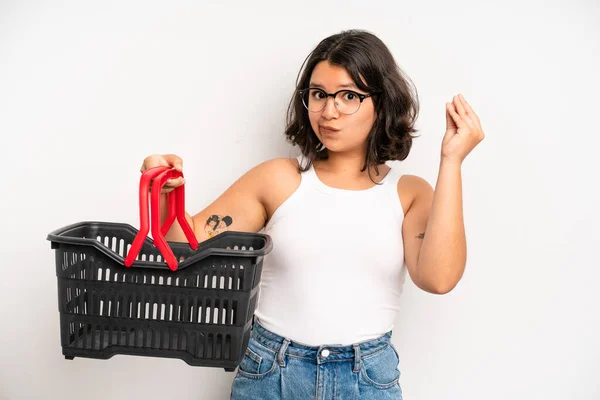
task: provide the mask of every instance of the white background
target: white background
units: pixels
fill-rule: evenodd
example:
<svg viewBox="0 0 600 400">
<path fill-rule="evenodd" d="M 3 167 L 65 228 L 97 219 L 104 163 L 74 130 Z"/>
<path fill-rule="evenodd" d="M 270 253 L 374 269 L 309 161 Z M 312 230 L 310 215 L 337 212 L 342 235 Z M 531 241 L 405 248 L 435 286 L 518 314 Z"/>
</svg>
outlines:
<svg viewBox="0 0 600 400">
<path fill-rule="evenodd" d="M 142 159 L 151 153 L 178 153 L 185 161 L 188 212 L 200 211 L 249 168 L 266 159 L 293 154 L 283 137 L 284 115 L 302 61 L 322 38 L 347 28 L 364 28 L 382 38 L 418 89 L 421 107 L 417 127 L 421 134 L 404 166 L 405 172 L 420 175 L 434 185 L 437 177 L 440 145 L 445 128 L 445 102 L 462 92 L 480 116 L 487 137 L 463 164 L 464 202 L 469 254 L 465 276 L 455 290 L 444 296 L 429 295 L 408 282 L 393 338 L 401 357 L 401 382 L 406 400 L 453 399 L 600 399 L 600 282 L 598 189 L 600 8 L 597 1 L 502 1 L 493 6 L 474 0 L 425 2 L 309 1 L 283 2 L 186 2 L 118 1 L 5 1 L 0 1 L 0 121 L 2 176 L 1 216 L 0 399 L 227 399 L 233 374 L 220 369 L 190 367 L 180 360 L 117 356 L 107 361 L 81 359 L 67 361 L 61 356 L 54 256 L 45 235 L 69 223 L 87 220 L 127 222 L 137 227 L 137 187 Z"/>
</svg>

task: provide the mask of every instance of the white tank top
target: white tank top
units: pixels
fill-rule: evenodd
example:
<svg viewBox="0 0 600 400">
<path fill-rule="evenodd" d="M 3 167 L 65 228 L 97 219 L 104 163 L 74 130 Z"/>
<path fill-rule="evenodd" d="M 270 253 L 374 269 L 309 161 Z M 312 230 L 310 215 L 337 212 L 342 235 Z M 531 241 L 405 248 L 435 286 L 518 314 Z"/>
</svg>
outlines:
<svg viewBox="0 0 600 400">
<path fill-rule="evenodd" d="M 403 211 L 397 191 L 397 183 L 401 176 L 397 163 L 389 163 L 391 169 L 379 185 L 363 190 L 346 190 L 329 187 L 320 180 L 312 167 L 301 175 L 301 183 L 294 193 L 276 210 L 264 229 L 273 239 L 273 249 L 264 259 L 258 304 L 255 314 L 261 324 L 270 331 L 298 342 L 315 346 L 326 344 L 347 345 L 375 338 L 393 329 L 406 276 L 402 233 Z M 298 157 L 299 162 L 306 166 L 304 158 Z"/>
</svg>

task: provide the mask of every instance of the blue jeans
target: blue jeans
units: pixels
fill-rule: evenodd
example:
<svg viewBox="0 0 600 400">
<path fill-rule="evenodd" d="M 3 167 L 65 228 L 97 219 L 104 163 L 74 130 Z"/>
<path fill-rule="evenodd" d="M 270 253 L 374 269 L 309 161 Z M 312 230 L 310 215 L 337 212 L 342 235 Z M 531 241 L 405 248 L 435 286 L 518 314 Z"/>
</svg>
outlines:
<svg viewBox="0 0 600 400">
<path fill-rule="evenodd" d="M 298 399 L 324 400 L 329 399 L 359 400 L 378 399 L 402 399 L 402 392 L 399 382 L 400 372 L 398 368 L 399 360 L 396 350 L 390 341 L 391 332 L 371 340 L 347 346 L 324 345 L 315 347 L 301 344 L 275 334 L 264 328 L 255 320 L 245 355 L 240 364 L 232 384 L 231 400 L 258 399 L 262 400 L 273 399 L 293 400 Z"/>
</svg>

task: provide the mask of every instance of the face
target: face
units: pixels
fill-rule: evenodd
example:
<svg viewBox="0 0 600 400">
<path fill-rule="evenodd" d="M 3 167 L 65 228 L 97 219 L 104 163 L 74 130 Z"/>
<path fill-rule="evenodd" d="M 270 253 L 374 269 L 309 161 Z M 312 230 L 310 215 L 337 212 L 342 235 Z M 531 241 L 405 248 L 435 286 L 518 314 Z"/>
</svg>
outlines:
<svg viewBox="0 0 600 400">
<path fill-rule="evenodd" d="M 334 103 L 333 97 L 328 97 L 324 109 L 318 112 L 308 111 L 309 118 L 312 128 L 323 145 L 331 152 L 348 153 L 364 153 L 366 140 L 376 119 L 376 115 L 373 102 L 371 97 L 365 98 L 362 102 L 357 112 L 349 115 L 341 113 Z M 360 94 L 367 94 L 356 87 L 351 77 L 344 67 L 331 65 L 328 61 L 322 61 L 316 65 L 312 73 L 309 87 L 319 88 L 328 93 L 334 93 L 340 90 L 348 89 Z M 341 92 L 335 100 L 340 101 Z"/>
</svg>

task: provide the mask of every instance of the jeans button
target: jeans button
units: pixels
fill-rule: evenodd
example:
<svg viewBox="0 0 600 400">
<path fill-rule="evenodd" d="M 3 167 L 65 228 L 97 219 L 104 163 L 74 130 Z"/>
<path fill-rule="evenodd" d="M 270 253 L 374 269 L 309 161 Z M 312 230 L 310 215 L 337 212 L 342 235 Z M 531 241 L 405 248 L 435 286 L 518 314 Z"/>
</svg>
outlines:
<svg viewBox="0 0 600 400">
<path fill-rule="evenodd" d="M 327 358 L 329 356 L 330 352 L 328 349 L 324 349 L 323 351 L 322 349 L 321 355 L 323 358 Z"/>
</svg>

